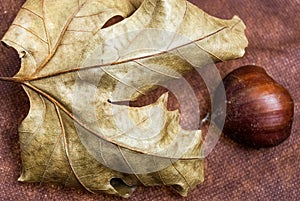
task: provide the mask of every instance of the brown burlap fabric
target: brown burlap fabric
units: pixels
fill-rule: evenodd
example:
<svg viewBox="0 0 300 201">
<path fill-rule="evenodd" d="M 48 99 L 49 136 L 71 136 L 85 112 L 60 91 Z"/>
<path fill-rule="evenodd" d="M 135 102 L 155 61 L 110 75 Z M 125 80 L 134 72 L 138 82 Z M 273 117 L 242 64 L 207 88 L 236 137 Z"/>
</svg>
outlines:
<svg viewBox="0 0 300 201">
<path fill-rule="evenodd" d="M 247 33 L 249 44 L 245 57 L 241 59 L 224 63 L 218 65 L 222 75 L 226 74 L 232 69 L 244 64 L 255 64 L 265 67 L 270 74 L 290 91 L 295 102 L 295 118 L 291 137 L 282 144 L 274 148 L 256 150 L 242 147 L 223 136 L 214 150 L 206 159 L 205 182 L 192 191 L 187 198 L 182 198 L 165 187 L 139 187 L 130 200 L 142 200 L 146 201 L 153 200 L 296 200 L 300 195 L 300 142 L 299 133 L 300 121 L 299 117 L 300 81 L 299 69 L 300 57 L 300 0 L 255 0 L 251 1 L 245 0 L 224 0 L 207 1 L 193 0 L 193 2 L 210 14 L 223 18 L 230 18 L 234 15 L 240 16 L 247 26 Z M 26 115 L 29 108 L 29 102 L 21 87 L 10 83 L 0 82 L 0 200 L 121 200 L 121 198 L 105 195 L 93 195 L 83 190 L 41 184 L 24 184 L 17 182 L 21 167 L 17 128 L 21 121 Z M 1 0 L 0 7 L 0 38 L 5 33 L 21 5 L 26 1 L 24 0 Z M 0 76 L 12 76 L 17 72 L 20 65 L 18 57 L 14 51 L 0 46 Z"/>
</svg>

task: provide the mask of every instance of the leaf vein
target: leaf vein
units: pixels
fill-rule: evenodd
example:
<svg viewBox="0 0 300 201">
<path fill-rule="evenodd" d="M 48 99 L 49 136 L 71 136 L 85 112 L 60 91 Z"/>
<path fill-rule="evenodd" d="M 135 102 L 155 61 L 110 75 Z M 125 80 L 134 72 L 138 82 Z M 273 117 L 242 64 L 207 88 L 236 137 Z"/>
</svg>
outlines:
<svg viewBox="0 0 300 201">
<path fill-rule="evenodd" d="M 58 40 L 53 48 L 52 47 L 50 39 L 50 36 L 48 32 L 49 31 L 46 31 L 49 45 L 50 49 L 51 49 L 49 54 L 48 56 L 41 65 L 37 68 L 35 72 L 32 76 L 34 76 L 38 74 L 48 63 L 54 56 L 64 36 L 64 35 L 68 28 L 74 17 L 81 9 L 86 3 L 89 0 L 86 0 L 78 7 L 67 21 L 63 28 L 63 29 L 60 34 Z M 43 13 L 43 15 L 44 20 L 44 25 L 46 30 L 45 18 Z M 44 1 L 46 0 L 43 0 L 43 12 L 44 13 Z"/>
<path fill-rule="evenodd" d="M 105 12 L 102 11 L 100 12 L 89 15 L 79 15 L 81 16 L 77 15 L 73 18 L 81 19 L 80 18 L 92 17 L 95 16 L 100 15 Z"/>
<path fill-rule="evenodd" d="M 43 19 L 42 16 L 41 16 L 29 9 L 25 7 L 22 7 L 21 9 L 31 13 L 32 14 L 36 16 L 41 19 Z"/>
<path fill-rule="evenodd" d="M 190 184 L 187 180 L 186 178 L 181 171 L 178 170 L 170 158 L 171 163 L 173 167 L 184 180 L 188 186 L 188 190 L 186 191 L 188 191 L 193 188 L 191 186 Z"/>
<path fill-rule="evenodd" d="M 132 168 L 130 164 L 124 155 L 122 149 L 121 150 L 120 146 L 117 146 L 120 153 L 122 157 L 126 163 L 127 165 L 130 169 L 133 175 L 142 183 L 142 182 L 138 176 L 136 174 L 133 168 Z"/>
<path fill-rule="evenodd" d="M 86 33 L 84 32 L 89 33 L 93 33 L 93 31 L 81 30 L 74 30 L 68 29 L 67 32 L 81 32 Z"/>
<path fill-rule="evenodd" d="M 39 35 L 32 30 L 29 29 L 18 24 L 12 24 L 12 26 L 15 26 L 21 28 L 25 30 L 36 37 L 37 38 L 44 43 L 46 43 L 48 45 L 47 41 L 46 41 L 39 36 Z"/>
<path fill-rule="evenodd" d="M 135 87 L 123 81 L 111 73 L 107 71 L 103 68 L 101 68 L 101 70 L 115 80 L 123 84 L 128 87 L 135 89 L 136 91 L 142 95 L 146 95 L 144 93 Z"/>
<path fill-rule="evenodd" d="M 61 128 L 61 129 L 63 140 L 64 143 L 63 143 L 65 151 L 66 156 L 69 163 L 71 169 L 79 183 L 87 190 L 92 193 L 93 193 L 80 179 L 75 170 L 72 164 L 72 160 L 70 158 L 68 145 L 67 140 L 67 136 L 63 122 L 62 115 L 61 117 L 60 111 L 58 106 L 54 104 L 55 105 L 55 109 L 58 117 Z"/>
<path fill-rule="evenodd" d="M 102 136 L 90 129 L 83 123 L 78 119 L 70 112 L 58 101 L 54 98 L 45 92 L 38 88 L 37 88 L 29 83 L 22 83 L 33 90 L 37 93 L 43 96 L 51 102 L 58 108 L 61 110 L 75 122 L 80 126 L 89 132 L 97 137 L 102 139 L 103 140 L 126 149 L 137 152 L 143 154 L 155 156 L 156 157 L 165 158 L 167 157 L 162 156 L 158 156 L 154 154 L 148 153 L 143 150 L 136 149 L 126 146 L 128 145 L 122 144 L 118 144 L 109 138 Z M 199 159 L 196 157 L 192 157 L 188 158 L 181 158 L 181 160 L 190 160 Z"/>
<path fill-rule="evenodd" d="M 58 144 L 61 138 L 61 136 L 58 136 L 54 145 L 51 151 L 51 153 L 47 162 L 45 165 L 46 166 L 41 177 L 43 178 L 41 180 L 40 178 L 40 183 L 43 183 L 46 173 L 47 172 L 49 167 L 50 167 L 50 162 L 51 164 L 52 157 L 54 153 L 54 151 Z"/>
<path fill-rule="evenodd" d="M 77 67 L 72 69 L 54 73 L 47 75 L 39 77 L 31 78 L 25 78 L 24 81 L 33 81 L 42 79 L 52 77 L 75 72 L 88 70 L 92 69 L 101 68 L 108 66 L 112 66 L 126 63 L 138 60 L 147 59 L 153 57 L 160 56 L 162 55 L 178 49 L 192 44 L 210 37 L 217 33 L 229 28 L 230 27 L 225 26 L 209 34 L 198 39 L 194 40 L 190 42 L 173 48 L 167 51 L 163 51 L 140 57 L 136 57 L 119 61 L 114 62 L 112 63 L 108 63 L 90 66 Z"/>
<path fill-rule="evenodd" d="M 48 54 L 51 54 L 51 50 L 52 46 L 49 32 L 46 25 L 45 12 L 45 0 L 42 0 L 42 15 L 43 27 L 47 38 L 48 48 Z"/>
<path fill-rule="evenodd" d="M 136 60 L 134 62 L 143 67 L 149 70 L 165 76 L 168 77 L 176 79 L 177 79 L 181 78 L 176 76 L 170 75 L 169 75 L 161 71 L 156 70 L 151 68 L 146 65 L 145 65 L 140 62 Z"/>
</svg>

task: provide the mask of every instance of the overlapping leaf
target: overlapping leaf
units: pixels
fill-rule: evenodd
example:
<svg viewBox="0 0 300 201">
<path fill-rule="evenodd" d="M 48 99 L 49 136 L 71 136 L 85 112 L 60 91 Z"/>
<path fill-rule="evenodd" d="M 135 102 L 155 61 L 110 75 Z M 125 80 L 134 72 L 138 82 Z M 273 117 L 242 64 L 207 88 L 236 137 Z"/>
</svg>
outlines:
<svg viewBox="0 0 300 201">
<path fill-rule="evenodd" d="M 144 94 L 155 85 L 162 84 L 167 80 L 179 77 L 185 72 L 195 67 L 200 67 L 210 61 L 223 61 L 237 58 L 242 56 L 247 43 L 244 33 L 245 26 L 239 18 L 235 17 L 231 20 L 222 20 L 209 16 L 201 10 L 184 0 L 119 0 L 115 1 L 93 0 L 28 0 L 22 8 L 3 40 L 7 44 L 14 47 L 22 58 L 22 67 L 16 76 L 11 80 L 22 84 L 30 99 L 30 112 L 20 127 L 20 135 L 23 169 L 20 181 L 37 182 L 51 182 L 74 186 L 80 185 L 92 192 L 103 192 L 128 197 L 137 185 L 142 184 L 147 186 L 158 185 L 173 186 L 181 195 L 185 195 L 203 180 L 203 161 L 199 156 L 201 152 L 201 131 L 186 131 L 179 126 L 179 112 L 166 110 L 166 93 L 153 104 L 139 108 L 132 108 L 125 105 L 113 105 L 111 101 L 122 101 L 132 99 Z M 102 27 L 115 16 L 122 16 L 123 21 L 108 27 Z"/>
</svg>

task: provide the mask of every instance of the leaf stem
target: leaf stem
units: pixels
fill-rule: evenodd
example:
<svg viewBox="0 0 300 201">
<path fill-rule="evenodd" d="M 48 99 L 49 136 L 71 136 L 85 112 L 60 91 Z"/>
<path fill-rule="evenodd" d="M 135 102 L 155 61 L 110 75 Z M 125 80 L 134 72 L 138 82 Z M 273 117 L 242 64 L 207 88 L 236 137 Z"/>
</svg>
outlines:
<svg viewBox="0 0 300 201">
<path fill-rule="evenodd" d="M 22 84 L 23 82 L 24 81 L 18 78 L 12 77 L 0 77 L 0 81 L 10 82 Z"/>
</svg>

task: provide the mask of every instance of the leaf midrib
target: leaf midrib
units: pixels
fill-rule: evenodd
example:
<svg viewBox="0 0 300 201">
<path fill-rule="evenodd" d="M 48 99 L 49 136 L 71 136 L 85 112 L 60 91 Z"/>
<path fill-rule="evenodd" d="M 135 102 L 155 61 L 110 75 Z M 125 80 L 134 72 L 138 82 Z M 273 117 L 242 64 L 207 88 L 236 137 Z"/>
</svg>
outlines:
<svg viewBox="0 0 300 201">
<path fill-rule="evenodd" d="M 78 67 L 71 69 L 53 73 L 44 76 L 38 77 L 24 78 L 14 77 L 16 82 L 22 83 L 44 79 L 70 73 L 84 71 L 94 69 L 101 68 L 109 66 L 113 66 L 122 64 L 136 61 L 154 57 L 160 56 L 168 53 L 174 51 L 178 51 L 178 49 L 196 43 L 200 41 L 208 38 L 224 30 L 232 27 L 225 26 L 207 35 L 200 38 L 187 43 L 173 48 L 156 53 L 147 55 L 140 57 L 136 57 L 119 61 L 114 61 L 116 62 L 102 64 L 89 66 Z M 204 51 L 212 55 L 212 53 L 210 53 L 202 48 L 201 49 Z M 217 58 L 219 58 L 217 56 L 213 55 Z M 196 46 L 198 46 L 200 49 L 199 45 Z M 0 78 L 0 79 L 4 79 L 2 78 Z"/>
</svg>

